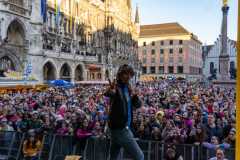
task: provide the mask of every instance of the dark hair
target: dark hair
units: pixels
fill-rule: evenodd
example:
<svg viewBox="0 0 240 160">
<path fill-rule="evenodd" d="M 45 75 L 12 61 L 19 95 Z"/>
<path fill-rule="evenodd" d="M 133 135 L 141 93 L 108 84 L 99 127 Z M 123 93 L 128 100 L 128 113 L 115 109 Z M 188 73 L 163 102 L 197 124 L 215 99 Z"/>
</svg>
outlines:
<svg viewBox="0 0 240 160">
<path fill-rule="evenodd" d="M 202 143 L 205 139 L 206 137 L 206 132 L 203 126 L 201 125 L 199 125 L 196 127 L 201 129 L 201 133 L 199 133 L 197 132 L 195 136 L 195 140 Z"/>
<path fill-rule="evenodd" d="M 27 148 L 30 148 L 30 145 L 32 142 L 32 148 L 36 148 L 37 146 L 36 147 L 37 140 L 36 135 L 33 135 L 28 133 L 27 136 L 26 142 Z M 31 142 L 30 138 L 33 137 L 34 137 L 34 140 L 35 141 Z"/>
<path fill-rule="evenodd" d="M 119 80 L 120 82 L 120 76 L 121 78 L 122 74 L 129 73 L 127 74 L 131 74 L 131 76 L 134 76 L 134 71 L 132 67 L 130 65 L 124 64 L 125 65 L 121 65 L 118 70 L 116 78 L 118 82 Z"/>
</svg>

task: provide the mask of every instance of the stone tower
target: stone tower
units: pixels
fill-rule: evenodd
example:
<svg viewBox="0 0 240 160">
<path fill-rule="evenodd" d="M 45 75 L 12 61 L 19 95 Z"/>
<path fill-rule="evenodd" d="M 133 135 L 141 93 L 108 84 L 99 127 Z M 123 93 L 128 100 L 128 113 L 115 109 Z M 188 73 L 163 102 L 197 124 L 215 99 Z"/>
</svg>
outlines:
<svg viewBox="0 0 240 160">
<path fill-rule="evenodd" d="M 140 20 L 139 13 L 139 9 L 138 4 L 136 7 L 135 20 L 134 22 L 137 28 L 137 32 L 139 35 L 140 31 Z"/>
</svg>

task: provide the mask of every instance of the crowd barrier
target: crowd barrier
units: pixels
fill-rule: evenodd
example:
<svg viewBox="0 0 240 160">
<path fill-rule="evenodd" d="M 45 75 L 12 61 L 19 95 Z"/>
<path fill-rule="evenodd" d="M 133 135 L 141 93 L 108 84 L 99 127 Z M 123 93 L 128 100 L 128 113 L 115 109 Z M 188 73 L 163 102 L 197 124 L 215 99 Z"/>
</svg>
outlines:
<svg viewBox="0 0 240 160">
<path fill-rule="evenodd" d="M 44 135 L 42 138 L 43 146 L 41 151 L 38 157 L 39 160 L 64 160 L 67 155 L 81 155 L 83 160 L 107 160 L 109 153 L 110 141 L 107 139 L 92 137 L 86 140 L 79 141 L 79 140 L 72 136 L 48 135 Z M 0 160 L 23 160 L 22 146 L 25 138 L 25 134 L 16 132 L 0 132 Z M 182 155 L 184 160 L 206 160 L 216 155 L 214 150 L 209 150 L 201 146 L 184 144 L 180 145 L 176 145 L 176 152 Z M 166 150 L 166 145 L 156 141 L 138 140 L 137 141 L 145 155 L 145 160 L 155 160 L 164 159 L 165 154 Z M 233 148 L 225 151 L 225 155 L 228 160 L 235 160 L 235 149 Z M 119 160 L 125 160 L 130 159 L 128 154 L 122 149 L 120 153 Z"/>
</svg>

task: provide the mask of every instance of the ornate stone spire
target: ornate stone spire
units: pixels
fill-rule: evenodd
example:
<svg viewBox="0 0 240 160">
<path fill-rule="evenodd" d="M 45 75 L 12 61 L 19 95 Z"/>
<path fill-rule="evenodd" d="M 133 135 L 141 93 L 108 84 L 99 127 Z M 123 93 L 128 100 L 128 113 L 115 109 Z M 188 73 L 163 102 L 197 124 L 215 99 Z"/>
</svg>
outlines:
<svg viewBox="0 0 240 160">
<path fill-rule="evenodd" d="M 139 9 L 137 4 L 136 9 L 135 20 L 135 24 L 139 24 L 140 22 L 139 13 Z"/>
</svg>

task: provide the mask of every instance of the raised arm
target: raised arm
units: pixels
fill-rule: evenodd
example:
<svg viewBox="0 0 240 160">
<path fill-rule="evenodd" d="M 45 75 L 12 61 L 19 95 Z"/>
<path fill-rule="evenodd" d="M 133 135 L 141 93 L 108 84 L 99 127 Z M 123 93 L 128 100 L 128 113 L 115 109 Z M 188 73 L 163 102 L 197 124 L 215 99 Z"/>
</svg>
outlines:
<svg viewBox="0 0 240 160">
<path fill-rule="evenodd" d="M 104 97 L 105 96 L 110 98 L 114 96 L 116 92 L 116 81 L 115 79 L 112 83 L 110 79 L 109 78 L 108 82 L 109 80 L 109 85 L 104 93 Z"/>
</svg>

